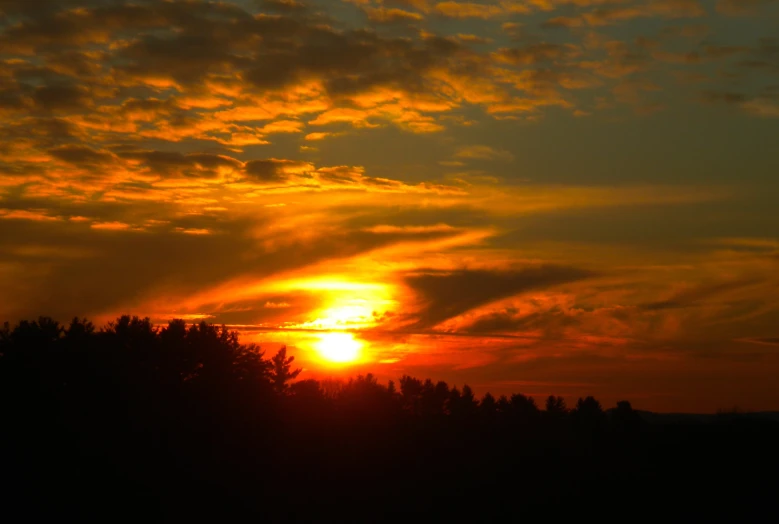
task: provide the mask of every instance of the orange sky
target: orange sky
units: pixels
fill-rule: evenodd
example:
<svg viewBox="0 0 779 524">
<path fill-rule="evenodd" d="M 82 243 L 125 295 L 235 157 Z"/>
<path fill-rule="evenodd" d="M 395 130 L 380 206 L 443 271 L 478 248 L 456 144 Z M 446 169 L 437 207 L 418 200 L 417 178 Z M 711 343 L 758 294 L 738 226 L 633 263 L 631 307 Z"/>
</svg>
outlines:
<svg viewBox="0 0 779 524">
<path fill-rule="evenodd" d="M 627 397 L 637 408 L 670 411 L 712 411 L 720 408 L 779 409 L 779 210 L 779 3 L 768 0 L 538 0 L 490 2 L 411 0 L 292 1 L 76 0 L 45 2 L 10 0 L 0 4 L 0 319 L 13 321 L 45 314 L 62 320 L 85 315 L 101 323 L 126 312 L 163 322 L 173 317 L 229 324 L 270 350 L 286 343 L 311 378 L 373 372 L 386 381 L 406 373 L 472 385 L 477 392 L 594 395 L 608 405 Z"/>
</svg>

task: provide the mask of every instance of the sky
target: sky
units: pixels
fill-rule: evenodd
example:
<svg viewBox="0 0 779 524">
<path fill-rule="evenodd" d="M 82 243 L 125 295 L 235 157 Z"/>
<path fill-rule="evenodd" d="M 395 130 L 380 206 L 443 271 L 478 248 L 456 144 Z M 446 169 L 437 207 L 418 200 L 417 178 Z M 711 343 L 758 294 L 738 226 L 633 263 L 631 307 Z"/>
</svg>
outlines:
<svg viewBox="0 0 779 524">
<path fill-rule="evenodd" d="M 662 411 L 779 410 L 779 56 L 779 2 L 770 0 L 512 0 L 485 2 L 418 0 L 249 1 L 141 0 L 0 1 L 0 320 L 88 317 L 100 325 L 127 312 L 162 324 L 173 317 L 229 325 L 270 352 L 285 344 L 305 371 L 301 378 L 342 377 L 371 371 L 383 381 L 408 374 L 472 386 L 478 393 L 579 396 L 594 395 L 607 406 L 627 398 L 638 408 Z"/>
</svg>

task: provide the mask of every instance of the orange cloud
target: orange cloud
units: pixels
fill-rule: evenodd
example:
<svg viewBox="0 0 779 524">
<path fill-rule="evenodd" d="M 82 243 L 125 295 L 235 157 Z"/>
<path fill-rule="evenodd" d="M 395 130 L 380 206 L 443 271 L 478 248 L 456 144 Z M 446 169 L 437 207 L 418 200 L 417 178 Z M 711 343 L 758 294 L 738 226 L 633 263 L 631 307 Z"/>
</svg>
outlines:
<svg viewBox="0 0 779 524">
<path fill-rule="evenodd" d="M 396 8 L 375 7 L 377 8 L 369 7 L 365 11 L 370 21 L 382 23 L 411 22 L 423 20 L 423 16 L 417 13 Z"/>
<path fill-rule="evenodd" d="M 110 222 L 96 222 L 91 224 L 90 228 L 97 230 L 116 231 L 125 231 L 131 229 L 132 226 L 126 223 L 115 221 Z"/>
</svg>

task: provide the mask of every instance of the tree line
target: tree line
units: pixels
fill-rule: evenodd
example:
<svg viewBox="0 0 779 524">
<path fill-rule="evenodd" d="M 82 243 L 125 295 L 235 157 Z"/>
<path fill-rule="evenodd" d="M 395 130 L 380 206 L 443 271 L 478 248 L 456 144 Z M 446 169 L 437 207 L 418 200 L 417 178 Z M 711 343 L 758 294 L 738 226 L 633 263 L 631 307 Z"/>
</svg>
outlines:
<svg viewBox="0 0 779 524">
<path fill-rule="evenodd" d="M 237 332 L 204 322 L 187 325 L 184 320 L 173 320 L 163 327 L 157 327 L 147 318 L 123 316 L 99 329 L 86 319 L 74 318 L 67 327 L 48 317 L 41 317 L 35 321 L 23 321 L 12 327 L 6 322 L 0 332 L 0 372 L 5 384 L 17 382 L 16 387 L 37 388 L 39 393 L 55 386 L 61 395 L 101 378 L 111 377 L 114 387 L 122 381 L 129 381 L 157 391 L 158 396 L 179 389 L 211 389 L 215 395 L 238 388 L 250 389 L 259 399 L 272 395 L 299 398 L 308 402 L 351 403 L 356 396 L 374 400 L 381 399 L 375 407 L 387 409 L 391 403 L 397 411 L 416 418 L 487 416 L 502 416 L 533 421 L 542 417 L 557 418 L 567 416 L 596 420 L 605 416 L 601 403 L 591 396 L 581 399 L 569 410 L 563 397 L 550 395 L 541 409 L 533 398 L 519 393 L 496 398 L 488 392 L 479 400 L 469 385 L 451 387 L 444 381 L 422 380 L 406 375 L 384 386 L 370 373 L 351 378 L 344 382 L 329 381 L 325 384 L 313 379 L 294 381 L 302 371 L 292 367 L 294 360 L 283 347 L 269 359 L 257 344 L 241 344 Z M 638 421 L 628 401 L 621 401 L 613 412 L 619 419 Z"/>
<path fill-rule="evenodd" d="M 383 385 L 371 373 L 340 382 L 301 379 L 285 347 L 268 357 L 258 345 L 241 343 L 236 332 L 204 322 L 190 324 L 178 319 L 158 328 L 145 318 L 123 316 L 99 329 L 87 320 L 76 318 L 67 326 L 45 317 L 0 329 L 0 406 L 3 416 L 1 444 L 7 500 L 26 501 L 28 511 L 80 516 L 108 510 L 130 516 L 155 515 L 165 520 L 187 517 L 250 515 L 276 521 L 331 518 L 376 521 L 412 511 L 459 516 L 503 517 L 558 502 L 593 503 L 597 494 L 609 490 L 623 502 L 642 493 L 659 492 L 669 501 L 689 501 L 726 490 L 727 497 L 758 495 L 775 484 L 751 484 L 742 469 L 747 458 L 771 467 L 777 464 L 777 423 L 745 417 L 724 417 L 713 425 L 688 422 L 650 424 L 624 400 L 606 411 L 594 397 L 581 398 L 570 408 L 561 396 L 549 396 L 541 407 L 527 395 L 477 397 L 469 386 L 453 387 L 442 381 L 405 376 Z M 742 482 L 731 486 L 732 475 L 741 475 Z"/>
</svg>

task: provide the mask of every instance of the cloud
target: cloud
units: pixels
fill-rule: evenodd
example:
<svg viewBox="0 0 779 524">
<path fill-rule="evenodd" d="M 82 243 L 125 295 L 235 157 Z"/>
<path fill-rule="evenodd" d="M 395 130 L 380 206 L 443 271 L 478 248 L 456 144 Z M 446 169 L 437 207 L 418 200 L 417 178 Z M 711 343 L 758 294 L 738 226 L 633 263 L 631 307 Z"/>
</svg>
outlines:
<svg viewBox="0 0 779 524">
<path fill-rule="evenodd" d="M 274 309 L 285 309 L 291 307 L 289 303 L 283 302 L 275 302 L 267 301 L 264 305 L 265 308 Z"/>
<path fill-rule="evenodd" d="M 567 314 L 561 307 L 555 306 L 546 311 L 538 311 L 523 315 L 515 308 L 509 308 L 503 311 L 495 312 L 480 316 L 471 324 L 464 329 L 470 333 L 511 333 L 541 330 L 547 332 L 560 329 L 577 324 L 575 316 Z"/>
<path fill-rule="evenodd" d="M 213 234 L 213 231 L 206 229 L 176 227 L 174 230 L 176 232 L 189 235 L 208 235 Z"/>
<path fill-rule="evenodd" d="M 496 149 L 486 145 L 472 145 L 462 147 L 455 153 L 455 157 L 457 158 L 473 160 L 494 160 L 511 161 L 515 157 L 509 152 Z"/>
<path fill-rule="evenodd" d="M 298 13 L 308 10 L 308 6 L 306 3 L 295 0 L 261 0 L 261 5 L 270 10 L 282 13 Z"/>
<path fill-rule="evenodd" d="M 330 136 L 330 133 L 318 132 L 313 132 L 315 133 L 310 133 L 305 136 L 305 140 L 310 141 L 317 141 L 322 140 Z"/>
<path fill-rule="evenodd" d="M 576 17 L 558 16 L 560 17 L 555 17 L 548 20 L 542 24 L 542 27 L 547 28 L 576 28 L 584 26 L 584 19 Z"/>
<path fill-rule="evenodd" d="M 701 93 L 702 100 L 706 102 L 722 102 L 728 104 L 738 104 L 746 102 L 748 99 L 747 95 L 735 92 L 715 92 L 708 91 Z"/>
<path fill-rule="evenodd" d="M 291 120 L 277 120 L 261 128 L 260 133 L 264 134 L 279 133 L 298 133 L 303 131 L 304 125 L 302 122 Z"/>
<path fill-rule="evenodd" d="M 772 99 L 758 99 L 747 101 L 742 103 L 741 106 L 747 112 L 761 117 L 772 118 L 779 118 L 779 101 Z"/>
<path fill-rule="evenodd" d="M 452 226 L 445 224 L 434 224 L 436 225 L 422 226 L 405 226 L 383 225 L 372 226 L 364 230 L 374 233 L 381 234 L 408 233 L 418 233 L 422 234 L 427 233 L 450 232 L 456 230 Z"/>
<path fill-rule="evenodd" d="M 51 156 L 68 163 L 80 166 L 98 166 L 107 164 L 116 160 L 115 156 L 106 151 L 98 151 L 87 146 L 79 145 L 64 145 L 47 151 Z"/>
<path fill-rule="evenodd" d="M 706 300 L 735 291 L 738 291 L 761 284 L 761 279 L 751 278 L 746 278 L 741 280 L 720 282 L 714 284 L 695 287 L 678 292 L 671 297 L 665 300 L 644 304 L 640 306 L 643 310 L 654 311 L 678 308 L 695 307 L 699 306 Z"/>
<path fill-rule="evenodd" d="M 610 6 L 597 9 L 583 15 L 584 20 L 591 26 L 603 26 L 632 20 L 637 18 L 660 17 L 673 19 L 678 18 L 696 18 L 704 16 L 706 12 L 702 5 L 696 0 L 652 0 L 641 4 Z"/>
<path fill-rule="evenodd" d="M 389 24 L 398 23 L 405 23 L 419 21 L 424 18 L 421 14 L 396 8 L 376 7 L 378 8 L 368 7 L 365 10 L 369 20 L 373 22 Z"/>
<path fill-rule="evenodd" d="M 503 2 L 497 5 L 493 4 L 481 4 L 468 2 L 447 1 L 437 3 L 434 8 L 436 13 L 449 18 L 456 18 L 460 19 L 475 18 L 487 19 L 514 12 L 528 12 L 529 10 L 521 4 L 515 3 Z"/>
<path fill-rule="evenodd" d="M 727 91 L 722 92 L 712 91 L 704 91 L 700 93 L 700 98 L 704 103 L 711 104 L 723 104 L 736 107 L 748 114 L 765 118 L 779 118 L 779 104 L 774 96 L 751 96 L 747 93 Z"/>
<path fill-rule="evenodd" d="M 505 62 L 517 65 L 532 65 L 540 63 L 547 63 L 572 58 L 581 52 L 577 46 L 566 44 L 538 43 L 535 43 L 519 47 L 499 49 L 498 54 L 499 59 Z"/>
<path fill-rule="evenodd" d="M 49 86 L 42 86 L 35 89 L 31 97 L 35 101 L 36 105 L 45 110 L 53 112 L 81 111 L 87 109 L 93 105 L 93 101 L 87 89 L 81 86 L 75 85 L 53 85 Z"/>
<path fill-rule="evenodd" d="M 27 220 L 39 222 L 44 221 L 56 221 L 60 220 L 60 217 L 49 215 L 44 210 L 12 209 L 0 209 L 0 219 L 9 220 Z"/>
<path fill-rule="evenodd" d="M 751 338 L 743 339 L 744 341 L 755 344 L 762 345 L 775 346 L 779 346 L 779 337 L 761 337 L 763 338 L 757 337 L 759 338 Z"/>
<path fill-rule="evenodd" d="M 313 165 L 307 162 L 289 160 L 271 159 L 266 160 L 253 160 L 246 163 L 245 172 L 250 179 L 261 182 L 283 182 L 296 175 L 303 175 L 314 170 Z"/>
<path fill-rule="evenodd" d="M 716 7 L 717 12 L 731 16 L 742 16 L 755 14 L 761 7 L 775 2 L 775 0 L 718 0 Z"/>
<path fill-rule="evenodd" d="M 527 291 L 547 288 L 564 283 L 577 281 L 590 277 L 592 273 L 578 268 L 548 265 L 514 270 L 495 271 L 485 270 L 458 270 L 449 272 L 433 271 L 419 271 L 405 278 L 405 282 L 417 295 L 421 304 L 421 310 L 415 315 L 416 319 L 411 325 L 411 329 L 425 329 L 434 327 L 444 321 L 464 313 L 474 308 Z"/>
<path fill-rule="evenodd" d="M 150 1 L 142 4 L 74 2 L 35 10 L 12 8 L 26 15 L 0 31 L 8 74 L 0 83 L 0 110 L 40 120 L 33 127 L 42 131 L 42 118 L 72 135 L 71 147 L 80 144 L 99 152 L 103 141 L 131 139 L 179 143 L 186 140 L 211 141 L 210 148 L 226 148 L 230 154 L 275 141 L 278 133 L 306 133 L 306 125 L 325 126 L 324 134 L 345 123 L 360 129 L 384 127 L 388 122 L 410 133 L 441 133 L 458 121 L 449 113 L 473 104 L 494 118 L 539 118 L 546 107 L 563 107 L 578 115 L 598 112 L 573 90 L 615 87 L 608 83 L 648 69 L 654 56 L 673 61 L 695 57 L 697 50 L 638 52 L 630 42 L 591 33 L 581 41 L 546 42 L 515 34 L 515 46 L 497 50 L 482 34 L 436 34 L 409 27 L 424 15 L 488 18 L 539 10 L 547 12 L 574 6 L 582 15 L 563 14 L 549 19 L 548 25 L 579 25 L 586 19 L 595 24 L 625 23 L 637 17 L 698 17 L 701 6 L 693 0 L 667 0 L 624 4 L 606 1 L 473 3 L 469 2 L 413 2 L 363 3 L 373 22 L 392 21 L 397 29 L 352 29 L 329 18 L 326 23 L 301 3 L 278 1 L 261 2 L 258 8 L 231 2 Z M 775 113 L 771 99 L 763 93 L 743 108 L 749 114 L 770 116 Z M 6 126 L 1 137 L 6 143 L 28 137 L 31 123 Z M 631 101 L 642 112 L 664 106 L 661 100 Z M 66 145 L 61 142 L 27 144 L 45 150 Z M 745 62 L 771 64 L 766 55 Z M 163 149 L 158 142 L 137 149 Z"/>
<path fill-rule="evenodd" d="M 119 151 L 118 156 L 130 162 L 134 167 L 155 175 L 166 177 L 186 177 L 208 179 L 216 178 L 223 174 L 236 172 L 242 167 L 243 163 L 229 156 L 205 153 L 184 154 L 174 151 L 140 150 Z"/>
<path fill-rule="evenodd" d="M 114 221 L 112 222 L 96 222 L 90 225 L 91 228 L 96 230 L 111 231 L 124 231 L 129 230 L 133 227 L 129 224 L 121 222 Z"/>
</svg>

